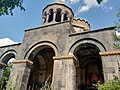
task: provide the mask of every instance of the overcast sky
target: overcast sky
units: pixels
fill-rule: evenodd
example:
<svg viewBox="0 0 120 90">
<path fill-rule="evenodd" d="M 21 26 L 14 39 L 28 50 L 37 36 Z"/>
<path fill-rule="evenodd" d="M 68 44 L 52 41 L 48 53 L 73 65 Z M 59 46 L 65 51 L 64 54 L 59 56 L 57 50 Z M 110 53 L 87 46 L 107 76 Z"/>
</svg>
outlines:
<svg viewBox="0 0 120 90">
<path fill-rule="evenodd" d="M 47 5 L 56 0 L 22 0 L 24 1 L 23 6 L 24 6 L 26 10 L 24 11 L 22 11 L 18 8 L 17 7 L 14 11 L 14 15 L 12 16 L 0 16 L 0 38 L 9 38 L 17 42 L 22 42 L 24 35 L 24 30 L 31 28 L 40 27 L 41 25 L 42 13 L 42 9 Z M 114 26 L 114 22 L 118 20 L 116 16 L 117 10 L 117 9 L 115 8 L 120 7 L 120 0 L 103 0 L 103 1 L 99 6 L 96 1 L 97 0 L 61 0 L 64 2 L 72 9 L 75 15 L 75 17 L 82 18 L 83 18 L 89 22 L 92 30 L 95 29 L 107 27 L 112 26 Z"/>
</svg>

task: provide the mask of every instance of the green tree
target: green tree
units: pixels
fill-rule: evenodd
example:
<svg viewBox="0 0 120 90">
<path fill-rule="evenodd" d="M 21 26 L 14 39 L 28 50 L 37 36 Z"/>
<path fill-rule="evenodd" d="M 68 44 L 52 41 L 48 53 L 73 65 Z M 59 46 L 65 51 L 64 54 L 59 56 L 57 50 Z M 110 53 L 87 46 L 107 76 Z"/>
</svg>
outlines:
<svg viewBox="0 0 120 90">
<path fill-rule="evenodd" d="M 115 22 L 115 23 L 117 30 L 120 30 L 120 8 L 116 9 L 118 10 L 118 14 L 117 12 L 116 17 L 118 17 L 118 21 Z"/>
<path fill-rule="evenodd" d="M 5 68 L 3 74 L 3 75 L 0 81 L 0 90 L 2 90 L 6 88 L 6 85 L 9 78 L 10 73 L 12 66 L 12 64 L 8 64 Z"/>
<path fill-rule="evenodd" d="M 22 5 L 23 1 L 24 0 L 0 0 L 0 16 L 5 15 L 13 15 L 13 9 L 17 7 L 21 9 L 21 10 L 25 10 Z"/>
<path fill-rule="evenodd" d="M 116 16 L 118 19 L 119 20 L 115 22 L 116 27 L 116 31 L 119 31 L 120 33 L 120 8 L 116 9 L 118 10 L 118 14 L 117 12 Z M 113 34 L 114 38 L 114 40 L 116 43 L 114 45 L 115 48 L 120 49 L 120 36 L 116 35 L 118 34 Z"/>
</svg>

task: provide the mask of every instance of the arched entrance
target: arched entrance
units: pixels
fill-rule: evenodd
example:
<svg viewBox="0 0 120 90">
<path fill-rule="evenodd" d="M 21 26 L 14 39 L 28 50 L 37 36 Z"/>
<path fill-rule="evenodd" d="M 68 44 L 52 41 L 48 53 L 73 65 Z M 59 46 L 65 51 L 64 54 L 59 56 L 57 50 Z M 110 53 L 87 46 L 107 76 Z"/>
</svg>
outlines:
<svg viewBox="0 0 120 90">
<path fill-rule="evenodd" d="M 76 79 L 78 90 L 95 90 L 92 85 L 98 82 L 99 80 L 101 84 L 102 83 L 104 82 L 104 81 L 102 69 L 103 69 L 102 66 L 102 62 L 99 54 L 100 50 L 99 49 L 96 45 L 89 43 L 82 43 L 84 44 L 80 44 L 79 47 L 78 45 L 74 52 L 75 57 L 76 55 L 77 60 L 75 64 L 76 64 Z"/>
<path fill-rule="evenodd" d="M 47 46 L 40 46 L 35 49 L 30 55 L 28 59 L 33 61 L 33 66 L 32 64 L 30 75 L 29 77 L 27 90 L 37 90 L 41 88 L 45 83 L 47 81 L 49 83 L 53 82 L 52 81 L 53 67 L 53 56 L 55 56 L 55 52 L 52 47 L 45 45 Z"/>
</svg>

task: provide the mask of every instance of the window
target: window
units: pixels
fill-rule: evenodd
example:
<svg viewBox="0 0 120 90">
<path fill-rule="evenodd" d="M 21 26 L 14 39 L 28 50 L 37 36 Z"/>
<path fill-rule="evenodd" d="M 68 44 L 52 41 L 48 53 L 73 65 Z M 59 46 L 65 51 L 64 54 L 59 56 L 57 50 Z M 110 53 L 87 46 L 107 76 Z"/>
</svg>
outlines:
<svg viewBox="0 0 120 90">
<path fill-rule="evenodd" d="M 64 17 L 64 21 L 69 19 L 68 18 L 67 15 L 68 17 L 68 12 L 65 12 Z"/>
<path fill-rule="evenodd" d="M 53 9 L 50 9 L 50 13 L 48 21 L 49 22 L 53 21 L 53 16 L 54 12 L 53 14 Z"/>
<path fill-rule="evenodd" d="M 55 20 L 56 22 L 60 22 L 61 20 L 61 9 L 57 9 L 56 19 Z"/>
</svg>

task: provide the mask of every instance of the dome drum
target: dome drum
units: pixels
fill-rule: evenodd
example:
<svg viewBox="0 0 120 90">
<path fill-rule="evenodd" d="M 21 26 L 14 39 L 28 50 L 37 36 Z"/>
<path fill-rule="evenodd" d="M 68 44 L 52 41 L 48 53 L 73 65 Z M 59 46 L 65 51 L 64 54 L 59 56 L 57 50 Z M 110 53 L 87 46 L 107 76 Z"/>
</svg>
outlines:
<svg viewBox="0 0 120 90">
<path fill-rule="evenodd" d="M 47 5 L 43 10 L 43 14 L 42 21 L 43 25 L 54 24 L 52 23 L 59 22 L 63 22 L 64 21 L 73 19 L 74 15 L 72 11 L 69 7 L 64 4 L 56 3 L 52 3 L 54 4 Z"/>
</svg>

